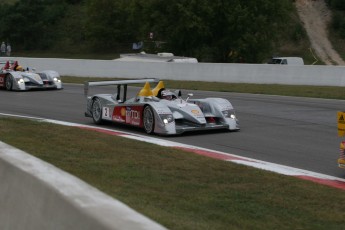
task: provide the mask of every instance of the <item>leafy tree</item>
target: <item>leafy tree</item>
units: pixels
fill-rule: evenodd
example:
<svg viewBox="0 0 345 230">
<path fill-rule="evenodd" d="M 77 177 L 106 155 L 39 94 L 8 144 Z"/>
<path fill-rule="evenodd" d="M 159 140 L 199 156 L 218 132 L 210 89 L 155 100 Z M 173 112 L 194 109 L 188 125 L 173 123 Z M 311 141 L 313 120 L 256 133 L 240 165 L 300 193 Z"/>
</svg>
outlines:
<svg viewBox="0 0 345 230">
<path fill-rule="evenodd" d="M 87 17 L 88 32 L 89 30 L 88 37 L 94 48 L 105 50 L 116 48 L 118 44 L 125 43 L 130 43 L 136 39 L 134 35 L 137 28 L 131 22 L 131 15 L 132 15 L 130 11 L 131 1 L 123 0 L 114 1 L 112 0 L 100 0 L 96 1 L 88 1 L 87 6 L 87 11 L 88 19 Z"/>
<path fill-rule="evenodd" d="M 165 41 L 167 42 L 167 48 L 180 55 L 188 56 L 193 55 L 195 49 L 210 41 L 211 37 L 211 33 L 209 23 L 207 19 L 211 14 L 211 10 L 206 1 L 200 1 L 192 0 L 188 1 L 182 0 L 178 0 L 167 4 L 162 3 L 162 1 L 154 1 L 151 8 L 151 13 L 147 14 L 150 18 L 148 20 L 147 30 L 153 32 L 157 35 L 155 39 Z"/>
<path fill-rule="evenodd" d="M 88 27 L 85 20 L 87 17 L 85 6 L 77 4 L 73 4 L 65 9 L 65 17 L 61 18 L 56 28 L 55 34 L 56 36 L 56 41 L 52 49 L 59 52 L 73 53 L 77 53 L 90 52 L 88 47 L 89 45 L 87 37 L 88 31 Z"/>
<path fill-rule="evenodd" d="M 341 0 L 327 0 L 326 2 L 330 8 L 334 9 L 331 25 L 334 30 L 340 37 L 341 38 L 345 39 L 345 1 Z"/>
<path fill-rule="evenodd" d="M 4 20 L 1 26 L 1 35 L 11 42 L 16 44 L 17 47 L 28 50 L 39 49 L 47 49 L 54 41 L 56 24 L 63 15 L 65 5 L 63 2 L 56 0 L 21 0 L 12 5 L 7 5 L 1 8 L 1 15 Z"/>
<path fill-rule="evenodd" d="M 167 51 L 179 55 L 197 57 L 200 61 L 219 62 L 259 62 L 269 53 L 279 31 L 284 26 L 292 7 L 292 2 L 288 0 L 273 1 L 267 0 L 215 0 L 211 1 L 203 0 L 176 0 L 172 1 L 152 0 L 19 0 L 14 3 L 0 5 L 0 37 L 16 43 L 16 47 L 27 50 L 34 49 L 41 50 L 46 49 L 76 52 L 80 51 L 87 52 L 93 51 L 106 52 L 122 52 L 130 49 L 132 42 L 145 41 L 144 49 L 150 52 Z M 148 37 L 153 32 L 153 38 Z"/>
<path fill-rule="evenodd" d="M 167 42 L 167 47 L 179 55 L 187 55 L 196 56 L 200 59 L 210 59 L 217 62 L 233 62 L 241 59 L 250 62 L 256 62 L 269 53 L 271 45 L 274 41 L 276 32 L 285 23 L 282 23 L 291 9 L 291 2 L 288 0 L 277 1 L 261 0 L 233 1 L 215 0 L 211 2 L 204 0 L 176 0 L 168 4 L 159 0 L 151 1 L 146 20 L 146 30 L 150 29 L 159 35 L 159 38 Z"/>
</svg>

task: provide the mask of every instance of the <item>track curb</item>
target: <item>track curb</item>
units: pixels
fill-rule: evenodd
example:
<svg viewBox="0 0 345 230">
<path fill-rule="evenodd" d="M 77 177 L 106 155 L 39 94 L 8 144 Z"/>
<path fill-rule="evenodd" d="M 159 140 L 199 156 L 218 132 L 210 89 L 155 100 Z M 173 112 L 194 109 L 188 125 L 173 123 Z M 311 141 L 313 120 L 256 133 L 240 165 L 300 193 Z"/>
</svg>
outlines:
<svg viewBox="0 0 345 230">
<path fill-rule="evenodd" d="M 161 139 L 144 135 L 134 134 L 127 132 L 88 125 L 84 125 L 76 123 L 60 121 L 51 119 L 46 119 L 35 117 L 24 116 L 0 113 L 0 115 L 5 116 L 27 118 L 45 122 L 67 126 L 78 127 L 76 128 L 86 129 L 112 135 L 118 136 L 159 145 L 162 146 L 176 148 L 186 151 L 205 156 L 248 166 L 272 172 L 288 176 L 292 176 L 297 178 L 340 189 L 345 190 L 345 179 L 336 177 L 314 172 L 274 163 L 253 159 L 232 154 L 199 147 Z"/>
</svg>

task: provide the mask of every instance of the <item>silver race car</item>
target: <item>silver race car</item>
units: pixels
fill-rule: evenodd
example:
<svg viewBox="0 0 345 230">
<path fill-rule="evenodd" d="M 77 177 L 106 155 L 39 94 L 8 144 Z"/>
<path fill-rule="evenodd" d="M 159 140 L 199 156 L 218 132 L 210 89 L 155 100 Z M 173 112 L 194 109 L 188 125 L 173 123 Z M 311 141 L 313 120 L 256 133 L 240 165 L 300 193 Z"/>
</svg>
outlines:
<svg viewBox="0 0 345 230">
<path fill-rule="evenodd" d="M 60 76 L 56 71 L 51 70 L 47 70 L 40 72 L 36 73 L 33 69 L 23 69 L 23 67 L 19 65 L 17 61 L 8 61 L 0 64 L 4 65 L 0 71 L 0 88 L 4 88 L 7 90 L 11 90 L 22 91 L 32 89 L 62 89 L 62 84 Z"/>
<path fill-rule="evenodd" d="M 171 135 L 180 134 L 187 131 L 206 130 L 214 129 L 239 130 L 239 124 L 235 114 L 234 108 L 228 100 L 220 98 L 190 99 L 193 95 L 189 93 L 187 99 L 182 99 L 180 89 L 173 92 L 165 89 L 163 82 L 156 79 L 141 79 L 138 80 L 100 81 L 96 82 L 86 82 L 84 86 L 84 92 L 87 99 L 87 106 L 85 116 L 93 118 L 94 123 L 99 124 L 105 121 L 109 121 L 117 123 L 127 124 L 143 128 L 149 134 Z M 116 85 L 117 91 L 113 94 L 97 94 L 90 97 L 88 94 L 90 86 L 105 86 L 108 85 Z M 127 85 L 132 84 L 141 84 L 146 84 L 133 98 L 127 99 Z M 151 90 L 150 83 L 157 84 L 155 88 Z"/>
</svg>

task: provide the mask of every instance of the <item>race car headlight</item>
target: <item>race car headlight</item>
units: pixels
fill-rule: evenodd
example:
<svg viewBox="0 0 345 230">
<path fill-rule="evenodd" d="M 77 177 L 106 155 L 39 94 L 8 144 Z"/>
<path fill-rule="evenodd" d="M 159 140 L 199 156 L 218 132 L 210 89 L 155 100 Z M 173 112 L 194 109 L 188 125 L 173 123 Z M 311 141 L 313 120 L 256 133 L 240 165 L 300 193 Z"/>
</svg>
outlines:
<svg viewBox="0 0 345 230">
<path fill-rule="evenodd" d="M 19 83 L 17 84 L 24 84 L 25 83 L 23 79 L 19 79 L 17 82 Z"/>
<path fill-rule="evenodd" d="M 160 117 L 165 125 L 174 121 L 172 114 L 160 114 Z"/>
<path fill-rule="evenodd" d="M 55 77 L 53 78 L 54 82 L 61 82 L 61 80 L 59 78 Z"/>
<path fill-rule="evenodd" d="M 236 119 L 236 116 L 234 111 L 232 110 L 226 110 L 222 111 L 222 112 L 224 116 L 224 117 L 229 118 Z"/>
</svg>

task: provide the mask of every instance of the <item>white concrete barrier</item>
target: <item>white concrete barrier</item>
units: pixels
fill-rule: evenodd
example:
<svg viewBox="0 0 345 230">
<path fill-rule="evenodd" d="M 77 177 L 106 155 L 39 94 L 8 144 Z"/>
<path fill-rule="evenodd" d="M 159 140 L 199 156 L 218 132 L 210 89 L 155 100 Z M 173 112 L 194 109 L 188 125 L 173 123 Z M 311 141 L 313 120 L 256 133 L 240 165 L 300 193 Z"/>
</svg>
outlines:
<svg viewBox="0 0 345 230">
<path fill-rule="evenodd" d="M 284 65 L 262 64 L 237 64 L 215 63 L 179 63 L 145 62 L 129 62 L 109 60 L 64 59 L 48 58 L 33 58 L 11 57 L 12 60 L 18 60 L 22 66 L 36 67 L 37 70 L 43 70 L 50 69 L 58 71 L 62 76 L 97 77 L 111 77 L 134 78 L 152 77 L 161 79 L 218 82 L 241 83 L 270 84 L 305 85 L 328 86 L 345 86 L 345 66 L 308 65 L 300 66 Z M 1 62 L 8 58 L 0 58 Z"/>
<path fill-rule="evenodd" d="M 122 203 L 108 196 L 75 177 L 22 151 L 0 142 L 0 230 L 36 230 L 41 229 L 72 230 L 113 230 L 117 229 L 154 230 L 166 229 L 164 227 L 138 213 Z"/>
</svg>

